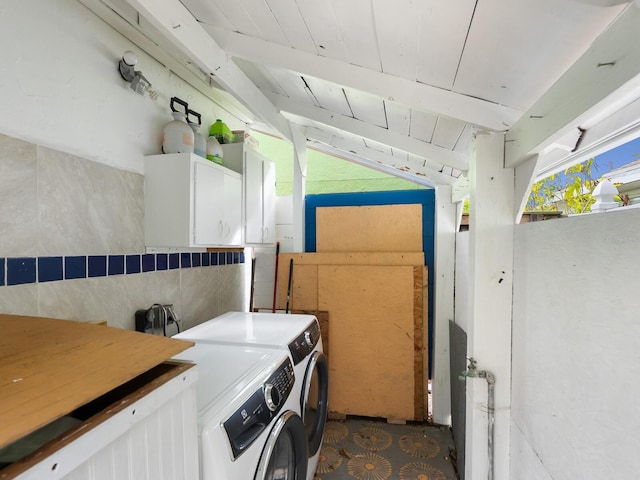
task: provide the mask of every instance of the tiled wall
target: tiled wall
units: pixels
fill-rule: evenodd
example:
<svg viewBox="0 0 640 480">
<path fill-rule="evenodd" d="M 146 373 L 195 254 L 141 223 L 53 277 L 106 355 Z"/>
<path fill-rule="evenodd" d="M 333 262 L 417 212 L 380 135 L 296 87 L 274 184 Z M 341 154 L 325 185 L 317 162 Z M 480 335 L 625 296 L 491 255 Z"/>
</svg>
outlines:
<svg viewBox="0 0 640 480">
<path fill-rule="evenodd" d="M 134 329 L 134 312 L 155 303 L 172 303 L 186 328 L 230 310 L 240 310 L 244 307 L 246 264 L 243 252 L 183 252 L 146 254 L 144 247 L 144 182 L 143 176 L 8 137 L 0 135 L 0 313 L 48 316 L 78 320 L 107 320 L 111 326 Z"/>
</svg>

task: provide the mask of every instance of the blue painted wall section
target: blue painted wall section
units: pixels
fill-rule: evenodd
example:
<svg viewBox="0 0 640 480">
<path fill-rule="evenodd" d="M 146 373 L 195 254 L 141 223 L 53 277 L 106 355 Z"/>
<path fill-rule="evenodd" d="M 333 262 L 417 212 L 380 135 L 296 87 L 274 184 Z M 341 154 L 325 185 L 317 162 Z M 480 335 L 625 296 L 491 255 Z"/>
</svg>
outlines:
<svg viewBox="0 0 640 480">
<path fill-rule="evenodd" d="M 406 191 L 397 191 L 367 192 L 307 195 L 305 199 L 305 252 L 316 252 L 316 211 L 317 207 L 364 206 L 402 204 L 422 204 L 422 226 L 423 248 L 425 264 L 428 268 L 428 336 L 429 376 L 431 378 L 433 334 L 433 295 L 434 275 L 435 209 L 435 190 L 414 190 Z"/>
</svg>

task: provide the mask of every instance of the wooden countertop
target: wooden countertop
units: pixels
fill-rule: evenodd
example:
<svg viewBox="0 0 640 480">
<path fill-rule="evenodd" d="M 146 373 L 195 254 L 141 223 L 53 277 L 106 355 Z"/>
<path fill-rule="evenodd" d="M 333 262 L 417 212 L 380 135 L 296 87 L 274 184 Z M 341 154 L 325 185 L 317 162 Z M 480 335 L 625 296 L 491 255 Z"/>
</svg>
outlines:
<svg viewBox="0 0 640 480">
<path fill-rule="evenodd" d="M 45 318 L 0 314 L 0 448 L 71 412 L 80 406 L 132 379 L 193 345 L 191 342 L 80 322 Z"/>
</svg>

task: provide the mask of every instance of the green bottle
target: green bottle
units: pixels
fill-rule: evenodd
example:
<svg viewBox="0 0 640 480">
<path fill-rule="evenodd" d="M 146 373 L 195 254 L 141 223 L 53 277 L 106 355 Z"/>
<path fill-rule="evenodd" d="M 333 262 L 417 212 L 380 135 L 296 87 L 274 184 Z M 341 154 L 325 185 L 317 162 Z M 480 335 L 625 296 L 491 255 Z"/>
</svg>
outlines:
<svg viewBox="0 0 640 480">
<path fill-rule="evenodd" d="M 220 144 L 232 143 L 231 132 L 228 126 L 220 119 L 216 119 L 215 123 L 212 124 L 209 131 L 209 135 L 216 138 Z"/>
</svg>

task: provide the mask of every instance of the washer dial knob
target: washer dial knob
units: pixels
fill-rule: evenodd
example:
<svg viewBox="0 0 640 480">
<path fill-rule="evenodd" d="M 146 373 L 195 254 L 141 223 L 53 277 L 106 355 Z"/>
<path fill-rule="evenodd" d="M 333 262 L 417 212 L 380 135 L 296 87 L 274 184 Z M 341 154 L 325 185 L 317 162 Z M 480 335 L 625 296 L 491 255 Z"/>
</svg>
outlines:
<svg viewBox="0 0 640 480">
<path fill-rule="evenodd" d="M 306 344 L 309 348 L 311 348 L 315 345 L 313 345 L 313 340 L 310 332 L 309 331 L 305 331 L 304 336 L 304 340 Z"/>
<path fill-rule="evenodd" d="M 280 395 L 277 389 L 271 384 L 266 384 L 264 390 L 264 396 L 267 406 L 270 411 L 275 411 L 280 404 L 281 400 Z"/>
</svg>

